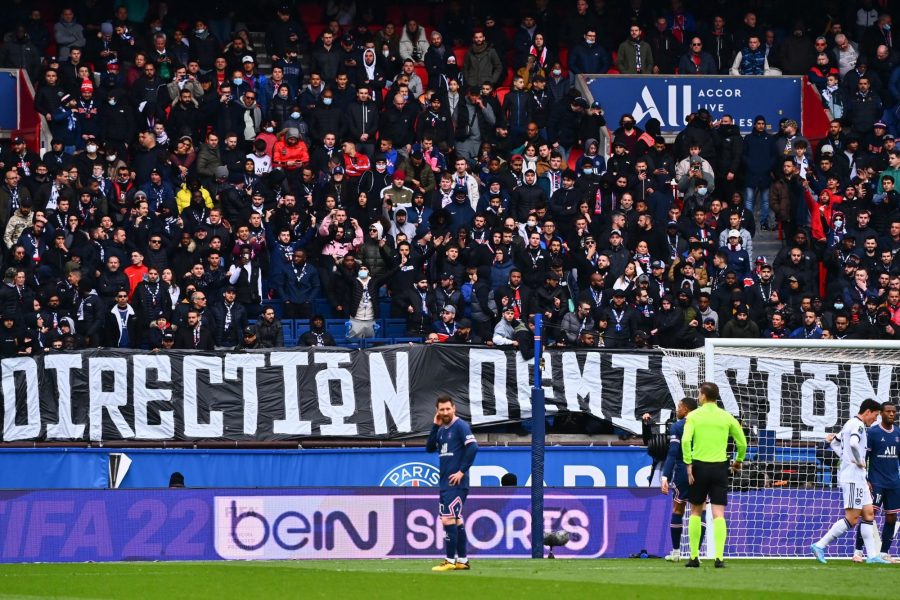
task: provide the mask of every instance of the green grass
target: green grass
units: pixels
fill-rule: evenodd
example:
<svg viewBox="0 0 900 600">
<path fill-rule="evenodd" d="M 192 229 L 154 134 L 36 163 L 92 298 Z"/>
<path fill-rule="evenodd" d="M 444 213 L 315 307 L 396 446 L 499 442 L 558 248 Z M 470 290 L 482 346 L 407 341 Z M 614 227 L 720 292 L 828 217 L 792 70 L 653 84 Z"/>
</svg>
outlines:
<svg viewBox="0 0 900 600">
<path fill-rule="evenodd" d="M 402 598 L 488 598 L 496 600 L 600 597 L 625 598 L 687 598 L 698 599 L 722 597 L 739 598 L 886 598 L 892 595 L 900 583 L 900 566 L 854 564 L 848 561 L 835 561 L 823 566 L 811 560 L 730 561 L 726 570 L 715 570 L 709 561 L 696 570 L 658 560 L 494 560 L 474 561 L 471 572 L 432 573 L 429 568 L 436 563 L 416 560 L 172 563 L 62 564 L 0 565 L 0 599 L 47 598 L 64 599 L 169 599 L 278 598 L 362 598 L 366 600 Z"/>
</svg>

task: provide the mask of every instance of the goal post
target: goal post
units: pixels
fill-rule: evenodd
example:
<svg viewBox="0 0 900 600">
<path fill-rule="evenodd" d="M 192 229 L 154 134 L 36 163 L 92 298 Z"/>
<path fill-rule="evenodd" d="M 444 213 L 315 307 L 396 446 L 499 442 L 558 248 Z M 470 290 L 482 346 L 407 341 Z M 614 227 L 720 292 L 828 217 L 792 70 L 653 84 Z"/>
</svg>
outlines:
<svg viewBox="0 0 900 600">
<path fill-rule="evenodd" d="M 900 342 L 860 340 L 709 339 L 703 348 L 688 350 L 661 348 L 668 360 L 667 377 L 675 377 L 684 394 L 696 398 L 702 381 L 717 383 L 725 409 L 738 417 L 748 437 L 749 451 L 743 470 L 733 476 L 728 510 L 729 536 L 726 554 L 730 557 L 806 557 L 809 544 L 819 538 L 843 512 L 836 482 L 838 457 L 824 441 L 826 434 L 839 431 L 866 398 L 896 403 L 900 397 Z M 847 534 L 828 550 L 835 555 L 849 557 L 853 551 L 853 534 Z"/>
</svg>

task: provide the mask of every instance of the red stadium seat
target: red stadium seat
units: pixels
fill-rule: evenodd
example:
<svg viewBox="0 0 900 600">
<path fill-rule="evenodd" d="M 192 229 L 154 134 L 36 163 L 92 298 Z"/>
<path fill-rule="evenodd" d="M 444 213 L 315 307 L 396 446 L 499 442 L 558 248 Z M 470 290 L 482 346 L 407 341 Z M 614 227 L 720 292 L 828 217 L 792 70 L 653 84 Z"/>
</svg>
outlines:
<svg viewBox="0 0 900 600">
<path fill-rule="evenodd" d="M 428 72 L 424 65 L 415 65 L 414 68 L 415 73 L 417 74 L 422 81 L 423 85 L 423 89 L 428 89 Z"/>
<path fill-rule="evenodd" d="M 454 47 L 453 50 L 454 55 L 457 61 L 457 66 L 462 69 L 464 60 L 467 50 L 465 47 Z"/>
<path fill-rule="evenodd" d="M 569 52 L 568 48 L 564 47 L 560 47 L 558 54 L 558 59 L 562 67 L 563 73 L 566 74 L 568 73 L 568 58 Z"/>
<path fill-rule="evenodd" d="M 325 25 L 318 22 L 306 24 L 306 29 L 312 44 L 316 43 L 324 30 L 327 29 Z"/>
<path fill-rule="evenodd" d="M 302 23 L 308 25 L 311 23 L 320 23 L 324 17 L 321 4 L 303 4 L 298 7 L 298 12 Z"/>
<path fill-rule="evenodd" d="M 502 87 L 498 87 L 496 91 L 496 96 L 502 107 L 502 105 L 507 94 L 508 94 L 511 88 L 504 86 Z"/>
<path fill-rule="evenodd" d="M 570 169 L 576 170 L 578 160 L 582 157 L 583 153 L 583 149 L 579 146 L 574 146 L 571 150 L 568 156 L 568 165 Z"/>
<path fill-rule="evenodd" d="M 506 70 L 506 74 L 504 79 L 501 85 L 505 87 L 509 87 L 511 85 L 513 77 L 513 70 L 510 66 Z"/>
</svg>

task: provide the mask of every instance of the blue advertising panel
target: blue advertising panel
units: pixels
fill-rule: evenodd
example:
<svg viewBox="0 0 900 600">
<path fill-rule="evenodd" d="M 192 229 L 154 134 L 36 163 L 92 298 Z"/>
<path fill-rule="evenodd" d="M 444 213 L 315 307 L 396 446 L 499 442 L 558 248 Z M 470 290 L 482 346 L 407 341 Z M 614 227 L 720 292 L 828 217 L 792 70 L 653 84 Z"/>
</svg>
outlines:
<svg viewBox="0 0 900 600">
<path fill-rule="evenodd" d="M 437 513 L 437 491 L 426 488 L 328 488 L 270 490 L 214 489 L 0 492 L 0 563 L 39 562 L 435 558 L 442 556 L 443 532 Z M 659 556 L 668 552 L 671 499 L 652 489 L 589 489 L 548 488 L 545 493 L 544 531 L 562 529 L 571 533 L 570 543 L 554 552 L 561 558 L 621 558 L 644 550 Z M 805 490 L 802 496 L 804 519 L 791 510 L 767 510 L 761 527 L 760 507 L 785 506 L 791 490 L 759 490 L 732 494 L 729 500 L 729 537 L 726 556 L 806 556 L 808 543 L 826 529 L 841 510 L 839 490 Z M 482 558 L 530 557 L 530 490 L 523 488 L 484 488 L 471 491 L 464 510 L 471 556 Z M 840 555 L 852 552 L 853 536 L 842 536 L 830 550 Z"/>
<path fill-rule="evenodd" d="M 107 487 L 109 452 L 124 453 L 132 462 L 121 484 L 122 488 L 166 487 L 172 471 L 183 473 L 189 486 L 202 487 L 377 486 L 384 487 L 427 487 L 436 485 L 437 457 L 419 448 L 390 449 L 278 450 L 86 449 L 0 449 L 0 489 L 98 488 Z M 544 475 L 546 485 L 564 487 L 630 487 L 647 485 L 651 462 L 643 447 L 584 447 L 549 447 L 546 451 Z M 472 486 L 498 486 L 504 473 L 515 473 L 521 486 L 530 482 L 530 447 L 483 447 L 470 473 Z"/>
<path fill-rule="evenodd" d="M 4 69 L 0 71 L 0 129 L 5 130 L 14 130 L 18 128 L 18 78 L 16 69 Z"/>
<path fill-rule="evenodd" d="M 606 75 L 586 80 L 592 99 L 602 104 L 606 118 L 614 129 L 621 115 L 632 114 L 640 127 L 653 118 L 660 120 L 662 133 L 676 134 L 684 128 L 686 115 L 705 107 L 716 120 L 727 114 L 731 115 L 742 133 L 750 133 L 756 115 L 763 115 L 772 129 L 782 117 L 801 121 L 802 79 L 798 77 L 730 76 L 641 76 Z"/>
</svg>

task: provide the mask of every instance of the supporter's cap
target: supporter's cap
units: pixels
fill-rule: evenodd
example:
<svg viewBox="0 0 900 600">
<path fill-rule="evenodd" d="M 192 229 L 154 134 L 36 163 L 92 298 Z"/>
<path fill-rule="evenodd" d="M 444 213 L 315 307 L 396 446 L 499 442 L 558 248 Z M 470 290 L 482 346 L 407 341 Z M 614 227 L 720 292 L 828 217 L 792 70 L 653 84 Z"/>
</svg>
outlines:
<svg viewBox="0 0 900 600">
<path fill-rule="evenodd" d="M 136 200 L 145 200 L 148 198 L 146 192 L 140 190 L 135 193 L 134 198 Z"/>
<path fill-rule="evenodd" d="M 670 227 L 678 227 L 678 222 L 674 220 L 670 220 L 667 224 L 667 228 Z"/>
<path fill-rule="evenodd" d="M 848 257 L 845 264 L 848 265 L 854 266 L 858 266 L 861 262 L 861 261 L 859 257 L 855 255 L 850 255 L 852 256 Z"/>
<path fill-rule="evenodd" d="M 112 35 L 114 31 L 113 26 L 110 22 L 103 22 L 100 27 L 100 30 L 103 35 Z"/>
<path fill-rule="evenodd" d="M 894 140 L 895 138 L 893 135 L 888 133 L 889 134 L 885 134 L 882 139 L 885 141 L 890 140 Z"/>
<path fill-rule="evenodd" d="M 610 233 L 610 236 L 615 235 L 617 235 L 621 237 L 622 235 L 621 231 L 618 229 L 612 229 Z"/>
<path fill-rule="evenodd" d="M 61 97 L 59 102 L 62 107 L 72 100 L 72 96 L 69 94 L 65 94 Z"/>
<path fill-rule="evenodd" d="M 572 105 L 578 106 L 582 108 L 588 108 L 589 104 L 587 100 L 580 96 L 576 98 L 572 101 Z"/>
<path fill-rule="evenodd" d="M 89 92 L 93 92 L 93 85 L 89 79 L 84 79 L 81 84 L 80 86 L 80 90 L 82 93 Z"/>
<path fill-rule="evenodd" d="M 155 167 L 150 170 L 149 174 L 154 174 L 161 175 L 161 171 L 157 168 Z"/>
<path fill-rule="evenodd" d="M 759 266 L 760 270 L 769 270 L 769 271 L 773 270 L 773 268 L 771 264 L 767 263 L 764 263 Z"/>
<path fill-rule="evenodd" d="M 175 337 L 172 333 L 167 331 L 163 334 L 162 338 L 164 342 L 173 342 L 175 341 Z"/>
<path fill-rule="evenodd" d="M 625 291 L 621 289 L 614 289 L 612 293 L 613 298 L 614 297 L 625 297 L 626 295 Z"/>
<path fill-rule="evenodd" d="M 702 164 L 702 157 L 698 156 L 691 156 L 690 159 L 690 164 Z"/>
<path fill-rule="evenodd" d="M 626 144 L 620 139 L 614 140 L 613 145 L 613 146 L 626 147 Z"/>
<path fill-rule="evenodd" d="M 348 34 L 344 35 L 342 39 L 342 42 L 346 44 L 351 44 L 355 41 L 352 35 L 348 33 Z"/>
<path fill-rule="evenodd" d="M 755 261 L 757 265 L 763 264 L 767 264 L 768 262 L 767 258 L 764 256 L 761 255 L 757 256 L 756 261 Z"/>
<path fill-rule="evenodd" d="M 455 306 L 448 304 L 443 307 L 442 312 L 446 312 L 455 315 L 457 311 L 456 310 Z"/>
<path fill-rule="evenodd" d="M 731 229 L 728 233 L 728 238 L 741 238 L 740 233 L 739 231 L 735 229 Z"/>
<path fill-rule="evenodd" d="M 332 169 L 331 174 L 334 175 L 340 174 L 342 175 L 345 173 L 344 168 L 340 166 L 337 166 Z"/>
<path fill-rule="evenodd" d="M 510 160 L 513 161 L 520 160 L 518 161 L 523 161 L 524 159 L 524 157 L 520 154 L 516 154 L 512 156 Z"/>
<path fill-rule="evenodd" d="M 249 55 L 246 55 L 242 57 L 242 63 L 246 63 L 250 62 L 251 63 L 255 62 L 255 60 L 253 56 Z"/>
<path fill-rule="evenodd" d="M 703 320 L 703 324 L 715 324 L 715 319 L 708 317 Z"/>
<path fill-rule="evenodd" d="M 118 61 L 114 59 L 108 61 L 106 66 L 107 70 L 108 71 L 113 73 L 118 72 L 120 67 Z"/>
<path fill-rule="evenodd" d="M 452 280 L 454 279 L 454 275 L 452 273 L 448 272 L 443 272 L 440 277 L 440 279 L 447 279 Z"/>
<path fill-rule="evenodd" d="M 887 126 L 884 122 L 880 121 L 876 122 L 873 126 L 875 128 L 881 128 L 885 129 L 888 127 Z"/>
<path fill-rule="evenodd" d="M 395 179 L 405 180 L 406 176 L 405 172 L 401 169 L 396 169 L 392 175 L 392 179 L 397 180 Z"/>
<path fill-rule="evenodd" d="M 821 147 L 820 152 L 822 154 L 834 154 L 834 147 L 830 144 L 826 144 Z"/>
<path fill-rule="evenodd" d="M 468 193 L 466 187 L 462 185 L 458 185 L 454 187 L 454 194 L 458 195 L 461 194 L 465 195 Z"/>
<path fill-rule="evenodd" d="M 411 153 L 411 158 L 417 160 L 421 160 L 425 157 L 424 156 L 423 152 L 420 150 L 416 150 Z"/>
<path fill-rule="evenodd" d="M 223 178 L 223 179 L 228 177 L 228 167 L 221 165 L 216 167 L 214 171 L 215 178 Z"/>
<path fill-rule="evenodd" d="M 592 102 L 591 107 L 591 108 L 598 109 L 602 108 L 602 106 L 600 102 L 595 100 L 595 101 Z"/>
<path fill-rule="evenodd" d="M 290 14 L 291 10 L 290 6 L 286 4 L 281 4 L 277 10 L 280 13 L 286 15 Z"/>
<path fill-rule="evenodd" d="M 788 277 L 788 281 L 798 282 L 799 281 L 797 277 L 795 275 L 791 275 Z"/>
<path fill-rule="evenodd" d="M 515 312 L 515 308 L 512 304 L 508 304 L 503 310 L 502 312 Z"/>
<path fill-rule="evenodd" d="M 746 304 L 742 304 L 736 309 L 736 314 L 749 314 L 749 309 L 747 305 Z"/>
<path fill-rule="evenodd" d="M 877 304 L 879 301 L 879 296 L 877 292 L 873 290 L 867 292 L 866 304 L 873 303 Z"/>
<path fill-rule="evenodd" d="M 224 288 L 223 292 L 232 292 L 232 293 L 236 292 L 236 290 L 235 286 L 231 285 L 229 285 Z"/>
<path fill-rule="evenodd" d="M 656 260 L 651 263 L 651 269 L 665 269 L 665 264 L 664 262 L 660 260 Z"/>
<path fill-rule="evenodd" d="M 639 275 L 636 280 L 638 283 L 645 282 L 649 282 L 649 277 L 646 273 L 642 273 L 644 274 Z"/>
<path fill-rule="evenodd" d="M 253 326 L 248 326 L 244 328 L 243 333 L 244 336 L 255 336 L 257 333 L 256 328 Z"/>
<path fill-rule="evenodd" d="M 13 138 L 11 143 L 14 145 L 21 145 L 26 143 L 26 141 L 20 136 L 16 136 L 18 137 Z"/>
<path fill-rule="evenodd" d="M 470 319 L 466 318 L 462 318 L 458 321 L 457 325 L 459 329 L 468 329 L 472 328 L 472 322 Z"/>
</svg>

